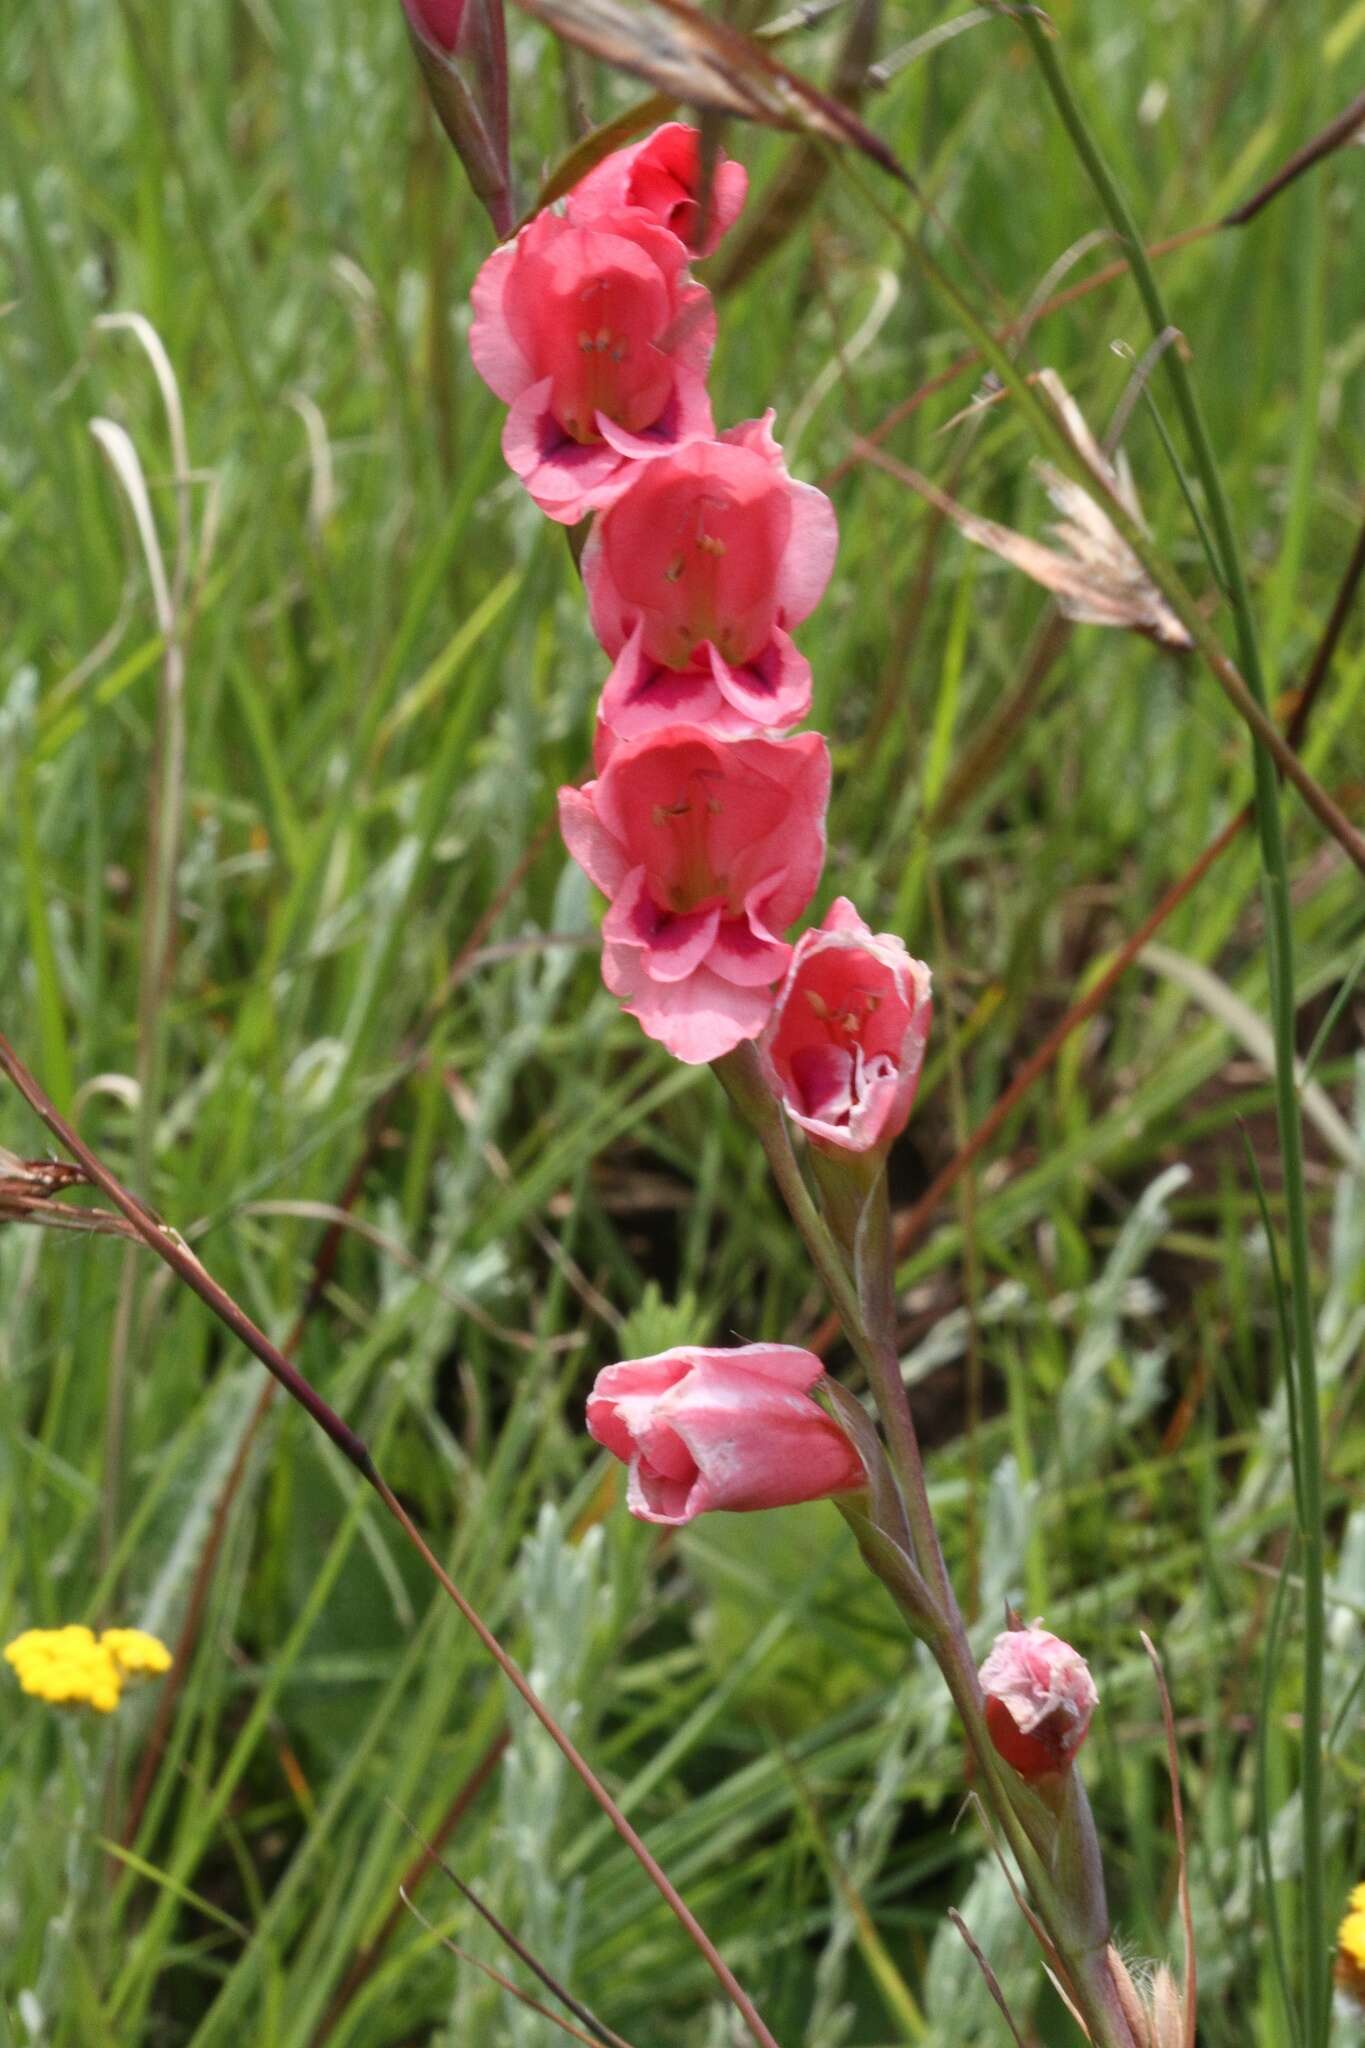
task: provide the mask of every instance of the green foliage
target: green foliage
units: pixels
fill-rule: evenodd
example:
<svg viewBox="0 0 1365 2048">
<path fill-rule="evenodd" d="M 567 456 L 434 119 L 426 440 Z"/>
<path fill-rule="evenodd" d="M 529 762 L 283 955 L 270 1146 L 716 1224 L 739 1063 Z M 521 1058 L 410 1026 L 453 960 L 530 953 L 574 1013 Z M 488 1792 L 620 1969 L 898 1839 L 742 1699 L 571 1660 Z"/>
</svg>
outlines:
<svg viewBox="0 0 1365 2048">
<path fill-rule="evenodd" d="M 10 0 L 0 78 L 0 1022 L 61 1104 L 278 1340 L 296 1323 L 322 1236 L 369 1136 L 371 1160 L 297 1362 L 367 1438 L 465 1590 L 538 1679 L 791 2048 L 1004 2038 L 944 1911 L 960 1904 L 1015 2007 L 1048 2043 L 1071 2038 L 963 1799 L 963 1758 L 941 1686 L 826 1509 L 702 1525 L 673 1541 L 629 1523 L 580 1420 L 598 1366 L 678 1342 L 806 1336 L 823 1311 L 811 1272 L 711 1078 L 668 1063 L 599 987 L 590 893 L 553 838 L 554 788 L 585 773 L 602 670 L 566 547 L 502 473 L 496 408 L 466 361 L 467 295 L 487 229 L 421 102 L 398 8 Z M 109 1726 L 64 1720 L 7 1689 L 0 1733 L 0 2042 L 282 2048 L 545 2043 L 555 2037 L 441 1948 L 497 1949 L 438 1873 L 389 1929 L 401 1879 L 509 1723 L 506 1690 L 331 1451 L 278 1402 L 255 1428 L 258 1376 L 196 1303 L 114 1240 L 0 1228 L 0 1636 L 65 1620 L 128 1620 L 176 1636 L 233 1460 L 244 1467 L 153 1791 L 122 1867 L 109 1858 L 154 1721 L 149 1687 Z M 1086 1756 L 1124 1952 L 1179 1954 L 1165 1757 L 1139 1626 L 1160 1643 L 1176 1698 L 1210 2048 L 1290 2043 L 1272 1927 L 1296 1976 L 1298 1607 L 1277 1288 L 1237 1120 L 1258 1154 L 1272 1227 L 1284 1227 L 1267 1076 L 1234 1011 L 1150 962 L 1133 967 L 905 1261 L 903 1340 L 952 1569 L 988 1639 L 1008 1598 L 1084 1644 L 1105 1702 Z M 837 760 L 825 898 L 846 892 L 935 965 L 936 1040 L 894 1192 L 907 1205 L 1110 954 L 1250 792 L 1245 739 L 1204 674 L 1141 640 L 1082 627 L 1026 686 L 1043 598 L 867 463 L 833 482 L 843 541 L 831 593 L 801 635 Z M 1360 524 L 1365 435 L 1362 153 L 1346 150 L 1252 224 L 1161 258 L 1248 559 L 1275 697 L 1302 678 Z M 1153 241 L 1234 206 L 1358 86 L 1365 12 L 1344 7 L 1320 44 L 1313 9 L 1053 7 L 1075 83 Z M 1365 1333 L 1365 1085 L 1359 1074 L 1360 883 L 1289 804 L 1301 1044 L 1348 1135 L 1307 1127 L 1328 1524 L 1326 1878 L 1329 1901 L 1360 1879 L 1361 1348 Z M 817 479 L 963 347 L 893 236 L 836 175 L 795 237 L 725 297 L 713 395 L 722 421 L 775 406 L 800 474 Z M 583 1793 L 521 1720 L 451 1838 L 450 1861 L 637 2048 L 719 2048 L 730 2039 L 705 1969 Z M 864 108 L 933 201 L 933 245 L 984 314 L 1003 323 L 1099 222 L 1013 25 L 995 15 L 900 71 Z M 156 328 L 184 404 L 193 539 L 175 621 L 185 651 L 183 811 L 168 974 L 145 986 L 164 647 L 140 545 L 89 420 L 127 429 L 172 572 L 178 507 L 167 415 L 137 337 L 93 322 L 131 309 Z M 1050 514 L 1008 404 L 949 429 L 974 390 L 966 375 L 920 405 L 887 444 L 978 511 L 1040 534 Z M 1162 942 L 1264 1014 L 1267 982 L 1255 843 L 1245 834 L 1162 930 Z M 1051 364 L 1102 427 L 1147 340 L 1133 288 L 1115 283 L 1033 327 L 1024 365 Z M 512 20 L 516 164 L 526 192 L 566 143 L 564 75 L 541 30 Z M 1305 758 L 1345 802 L 1364 774 L 1365 643 L 1350 632 L 1320 703 Z M 1199 534 L 1143 407 L 1125 441 L 1154 535 L 1206 591 Z M 736 130 L 759 210 L 791 139 Z M 1020 721 L 965 792 L 953 776 L 1011 701 Z M 0 1102 L 0 1144 L 36 1157 L 42 1137 L 12 1098 Z M 784 51 L 827 76 L 837 14 Z M 907 42 L 944 14 L 919 0 L 887 26 Z M 631 96 L 598 77 L 586 87 L 600 116 Z"/>
</svg>

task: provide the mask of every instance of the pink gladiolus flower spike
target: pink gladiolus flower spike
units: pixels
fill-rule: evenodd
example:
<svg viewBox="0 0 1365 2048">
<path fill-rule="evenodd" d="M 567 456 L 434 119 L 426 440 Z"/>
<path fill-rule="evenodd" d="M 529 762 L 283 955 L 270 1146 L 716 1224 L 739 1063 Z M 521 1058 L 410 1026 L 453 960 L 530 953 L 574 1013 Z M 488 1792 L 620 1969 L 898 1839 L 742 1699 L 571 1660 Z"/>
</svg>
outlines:
<svg viewBox="0 0 1365 2048">
<path fill-rule="evenodd" d="M 871 932 L 850 901 L 841 897 L 831 906 L 822 926 L 801 936 L 759 1048 L 767 1083 L 791 1118 L 825 1151 L 862 1153 L 886 1148 L 906 1125 L 917 1089 L 931 1017 L 931 976 L 928 966 L 910 956 L 899 937 Z"/>
<path fill-rule="evenodd" d="M 587 1405 L 587 1426 L 594 1439 L 629 1466 L 628 1507 L 634 1516 L 655 1523 L 678 1526 L 709 1510 L 750 1511 L 798 1504 L 865 1486 L 865 1472 L 852 1444 L 808 1393 L 822 1373 L 821 1362 L 807 1351 L 792 1346 L 755 1344 L 732 1349 L 683 1348 L 610 1366 L 600 1373 Z"/>
<path fill-rule="evenodd" d="M 569 853 L 611 903 L 603 925 L 603 975 L 607 986 L 652 1037 L 687 1064 L 713 1061 L 761 1030 L 771 1007 L 771 986 L 786 969 L 791 950 L 780 935 L 807 905 L 822 870 L 830 765 L 826 741 L 814 732 L 785 740 L 720 738 L 697 726 L 666 726 L 617 747 L 597 781 L 559 791 L 561 828 Z"/>
<path fill-rule="evenodd" d="M 1099 1697 L 1089 1670 L 1079 1652 L 1035 1622 L 1030 1627 L 1011 1629 L 998 1636 L 979 1673 L 985 1698 L 988 1731 L 998 1753 L 1023 1777 L 1033 1781 L 1068 1769 L 1086 1736 Z"/>
<path fill-rule="evenodd" d="M 734 734 L 792 726 L 808 715 L 811 695 L 811 670 L 788 633 L 815 608 L 828 582 L 837 546 L 837 526 L 830 501 L 816 488 L 791 479 L 771 431 L 772 412 L 642 466 L 629 488 L 596 522 L 583 552 L 582 569 L 595 632 L 615 664 L 601 696 L 597 752 L 600 767 L 617 740 L 681 718 Z"/>
<path fill-rule="evenodd" d="M 687 276 L 686 253 L 676 238 L 638 210 L 603 214 L 589 225 L 577 225 L 547 209 L 487 259 L 474 282 L 470 349 L 476 369 L 495 394 L 511 405 L 502 439 L 504 457 L 542 511 L 559 523 L 572 524 L 621 495 L 640 464 L 714 432 L 705 377 L 715 337 L 715 316 L 709 293 Z"/>
<path fill-rule="evenodd" d="M 698 129 L 683 123 L 667 123 L 637 145 L 610 154 L 574 187 L 567 199 L 567 218 L 585 225 L 603 213 L 629 207 L 644 211 L 675 235 L 694 256 L 709 256 L 740 212 L 747 192 L 747 173 L 742 165 L 717 152 L 704 222 L 702 218 L 702 154 Z"/>
</svg>

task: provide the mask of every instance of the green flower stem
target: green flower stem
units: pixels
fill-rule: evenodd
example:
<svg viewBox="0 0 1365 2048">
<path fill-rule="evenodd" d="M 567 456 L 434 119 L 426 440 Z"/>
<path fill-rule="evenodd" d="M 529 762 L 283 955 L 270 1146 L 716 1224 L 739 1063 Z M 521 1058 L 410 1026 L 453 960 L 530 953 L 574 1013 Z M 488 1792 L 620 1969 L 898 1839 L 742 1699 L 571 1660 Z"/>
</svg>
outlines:
<svg viewBox="0 0 1365 2048">
<path fill-rule="evenodd" d="M 1330 2002 L 1322 1824 L 1322 1743 L 1325 1606 L 1320 1422 L 1300 1114 L 1295 1077 L 1293 932 L 1286 852 L 1275 764 L 1257 726 L 1254 747 L 1255 809 L 1262 859 L 1275 1056 L 1275 1095 L 1287 1217 L 1303 1494 L 1304 1658 L 1301 1794 L 1303 1822 L 1304 2048 L 1326 2040 Z M 1258 709 L 1265 712 L 1267 694 L 1250 596 L 1229 506 L 1197 394 L 1179 349 L 1167 349 L 1162 361 L 1203 488 L 1237 635 L 1240 666 Z M 1154 335 L 1172 324 L 1134 218 L 1069 86 L 1055 49 L 1036 17 L 1019 17 L 1064 127 L 1125 250 Z"/>
<path fill-rule="evenodd" d="M 952 1591 L 928 1500 L 920 1451 L 893 1337 L 894 1255 L 884 1171 L 860 1205 L 848 1185 L 829 1189 L 831 1210 L 855 1240 L 842 1251 L 806 1186 L 778 1105 L 766 1086 L 752 1045 L 746 1043 L 713 1064 L 713 1070 L 762 1145 L 780 1193 L 876 1396 L 906 1508 L 916 1562 L 927 1584 L 935 1612 L 927 1618 L 851 1515 L 847 1515 L 863 1556 L 935 1656 L 972 1748 L 984 1801 L 1013 1852 L 1068 1981 L 1068 1987 L 1096 2048 L 1136 2048 L 1108 1967 L 1105 1945 L 1095 1946 L 1094 1926 L 1106 1920 L 1101 1877 L 1085 1914 L 1080 1914 L 1053 1872 L 1056 1820 L 1020 1780 L 1002 1766 L 987 1731 L 980 1685 L 961 1612 Z M 850 1279 L 850 1260 L 860 1279 Z"/>
<path fill-rule="evenodd" d="M 915 1560 L 945 1619 L 958 1616 L 930 1507 L 918 1441 L 894 1345 L 871 1334 L 851 1271 L 853 1246 L 847 1247 L 847 1261 L 809 1192 L 792 1148 L 781 1110 L 765 1084 L 753 1046 L 747 1042 L 714 1064 L 714 1071 L 759 1138 L 784 1201 L 866 1373 L 886 1430 L 892 1465 L 902 1490 Z"/>
<path fill-rule="evenodd" d="M 912 1530 L 927 1552 L 920 1563 L 940 1601 L 976 1692 L 975 1670 L 963 1618 L 951 1586 L 930 1504 L 913 1414 L 902 1374 L 896 1333 L 895 1250 L 885 1166 L 881 1162 L 860 1218 L 852 1249 L 860 1305 L 870 1344 L 882 1365 L 877 1397 L 891 1438 L 903 1445 L 915 1496 L 910 1508 Z M 918 1506 L 922 1528 L 915 1521 Z"/>
</svg>

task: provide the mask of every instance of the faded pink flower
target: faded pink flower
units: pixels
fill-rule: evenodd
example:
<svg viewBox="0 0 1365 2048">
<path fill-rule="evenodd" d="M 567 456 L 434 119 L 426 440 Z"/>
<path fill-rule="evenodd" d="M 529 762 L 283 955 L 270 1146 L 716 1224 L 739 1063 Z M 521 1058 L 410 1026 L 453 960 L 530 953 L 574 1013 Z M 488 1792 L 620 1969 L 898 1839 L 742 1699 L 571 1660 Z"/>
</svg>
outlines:
<svg viewBox="0 0 1365 2048">
<path fill-rule="evenodd" d="M 747 173 L 742 165 L 717 152 L 704 224 L 701 210 L 702 156 L 699 131 L 693 126 L 675 122 L 663 125 L 644 141 L 609 155 L 574 187 L 567 199 L 567 218 L 585 225 L 601 214 L 627 207 L 641 209 L 674 234 L 695 256 L 710 254 L 741 211 L 747 192 Z"/>
<path fill-rule="evenodd" d="M 686 1347 L 605 1368 L 587 1403 L 587 1426 L 594 1439 L 629 1466 L 628 1507 L 638 1519 L 677 1526 L 708 1510 L 748 1511 L 798 1504 L 865 1486 L 865 1472 L 852 1443 L 809 1395 L 823 1368 L 815 1355 L 793 1346 L 755 1344 L 732 1349 Z"/>
<path fill-rule="evenodd" d="M 582 569 L 595 632 L 616 663 L 603 691 L 599 715 L 598 765 L 617 741 L 680 718 L 732 733 L 789 727 L 803 720 L 810 707 L 811 671 L 787 630 L 811 613 L 828 583 L 837 546 L 837 527 L 831 503 L 817 488 L 791 479 L 771 430 L 772 412 L 708 440 L 695 442 L 640 469 L 628 489 L 596 522 L 583 552 Z"/>
<path fill-rule="evenodd" d="M 989 1734 L 998 1753 L 1025 1779 L 1032 1780 L 1068 1769 L 1086 1736 L 1099 1697 L 1087 1665 L 1077 1651 L 1036 1622 L 1028 1627 L 1008 1630 L 998 1636 L 980 1671 Z"/>
<path fill-rule="evenodd" d="M 800 937 L 759 1049 L 768 1084 L 789 1115 L 825 1151 L 863 1153 L 888 1146 L 907 1122 L 917 1089 L 931 1016 L 931 970 L 910 956 L 899 937 L 871 932 L 850 901 L 839 897 L 831 907 L 822 926 Z"/>
<path fill-rule="evenodd" d="M 697 726 L 665 726 L 616 748 L 599 777 L 581 789 L 560 789 L 560 823 L 569 853 L 611 902 L 603 926 L 605 983 L 649 1034 L 686 1063 L 711 1062 L 760 1032 L 771 1008 L 771 986 L 786 969 L 792 948 L 780 936 L 808 903 L 821 871 L 831 764 L 824 738 L 814 732 L 785 740 L 720 738 Z"/>
<path fill-rule="evenodd" d="M 619 497 L 643 463 L 714 431 L 704 380 L 714 342 L 715 318 L 710 294 L 687 275 L 686 253 L 675 237 L 639 212 L 606 213 L 585 227 L 545 210 L 486 260 L 475 279 L 470 349 L 478 374 L 510 407 L 502 438 L 503 454 L 542 511 L 568 525 Z"/>
</svg>

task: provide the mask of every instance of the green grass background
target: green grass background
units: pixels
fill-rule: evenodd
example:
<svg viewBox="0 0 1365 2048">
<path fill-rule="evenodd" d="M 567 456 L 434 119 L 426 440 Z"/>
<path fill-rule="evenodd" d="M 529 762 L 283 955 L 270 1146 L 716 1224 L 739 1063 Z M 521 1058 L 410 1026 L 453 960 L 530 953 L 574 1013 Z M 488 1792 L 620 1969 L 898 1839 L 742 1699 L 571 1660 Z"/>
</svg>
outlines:
<svg viewBox="0 0 1365 2048">
<path fill-rule="evenodd" d="M 600 1364 L 677 1341 L 802 1334 L 824 1308 L 754 1152 L 707 1074 L 668 1063 L 600 989 L 590 893 L 549 829 L 556 784 L 583 774 L 602 672 L 567 547 L 501 470 L 498 409 L 466 359 L 467 293 L 489 233 L 423 103 L 398 6 L 8 0 L 0 80 L 0 1021 L 51 1092 L 278 1341 L 290 1330 L 375 1101 L 400 1084 L 299 1364 L 377 1449 L 387 1473 L 715 1933 L 784 2044 L 991 2043 L 1006 2035 L 944 1910 L 959 1904 L 1025 2026 L 1071 2038 L 963 1795 L 963 1753 L 940 1686 L 827 1509 L 703 1524 L 672 1542 L 629 1522 L 582 1431 L 582 1395 Z M 1273 1281 L 1243 1129 L 1280 1218 L 1269 1077 L 1224 994 L 1264 1011 L 1266 979 L 1255 842 L 1248 833 L 1162 931 L 1162 944 L 1216 978 L 1197 992 L 1143 962 L 1030 1097 L 903 1267 L 904 1337 L 952 1566 L 986 1641 L 1012 1598 L 1086 1649 L 1105 1703 L 1085 1757 L 1125 1954 L 1178 1953 L 1174 1852 L 1158 1707 L 1138 1628 L 1160 1643 L 1176 1700 L 1209 2048 L 1292 2042 L 1280 1981 L 1297 1973 L 1297 1627 L 1292 1484 Z M 130 1859 L 109 1859 L 155 1702 L 144 1692 L 98 1729 L 5 1691 L 0 1716 L 0 2041 L 532 2048 L 557 2037 L 441 1948 L 496 1949 L 439 1874 L 345 2003 L 336 1994 L 388 1918 L 412 1855 L 508 1724 L 511 1745 L 454 1836 L 453 1864 L 637 2048 L 723 2048 L 738 2038 L 705 1971 L 635 1866 L 327 1445 L 279 1403 L 252 1447 L 165 1758 Z M 837 761 L 826 881 L 934 964 L 934 1052 L 894 1184 L 911 1201 L 1106 957 L 1250 791 L 1247 741 L 1206 675 L 1141 640 L 1078 628 L 996 766 L 931 834 L 925 816 L 1020 679 L 1046 600 L 866 465 L 833 485 L 843 539 L 832 589 L 801 635 Z M 261 1376 L 196 1302 L 116 1241 L 0 1232 L 0 1629 L 117 1618 L 174 1634 Z M 1162 260 L 1248 556 L 1273 687 L 1292 690 L 1320 633 L 1360 523 L 1365 462 L 1365 154 L 1348 149 L 1244 228 Z M 1151 239 L 1219 216 L 1361 87 L 1365 6 L 1058 4 L 1068 66 Z M 1361 1871 L 1365 1218 L 1358 993 L 1329 1013 L 1362 956 L 1360 881 L 1290 799 L 1302 1043 L 1348 1134 L 1308 1133 L 1330 1539 L 1328 1897 Z M 793 239 L 722 299 L 714 398 L 722 422 L 774 407 L 795 468 L 813 480 L 963 346 L 891 232 L 836 174 Z M 899 71 L 865 110 L 933 198 L 933 243 L 984 314 L 1004 322 L 1098 220 L 1017 33 L 992 17 Z M 127 429 L 169 565 L 178 511 L 164 405 L 135 336 L 93 322 L 123 310 L 151 321 L 179 384 L 193 473 L 185 639 L 183 816 L 172 962 L 139 1043 L 139 966 L 158 908 L 147 860 L 163 650 L 140 546 L 89 421 Z M 963 434 L 970 376 L 924 405 L 888 444 L 978 509 L 1035 532 L 1050 515 L 1007 404 Z M 1102 424 L 1148 339 L 1131 286 L 1114 285 L 1035 327 L 1024 360 L 1054 366 Z M 511 21 L 515 163 L 528 199 L 583 102 L 600 118 L 631 94 Z M 1348 629 L 1306 749 L 1310 765 L 1359 815 L 1365 639 Z M 1147 410 L 1126 441 L 1153 531 L 1203 590 L 1199 541 Z M 727 137 L 762 195 L 794 144 L 750 128 Z M 900 0 L 882 28 L 890 51 L 944 18 L 930 0 Z M 788 45 L 793 63 L 825 76 L 838 18 Z M 42 1134 L 10 1097 L 0 1142 L 37 1156 Z M 492 903 L 497 916 L 450 992 L 450 969 Z"/>
</svg>

